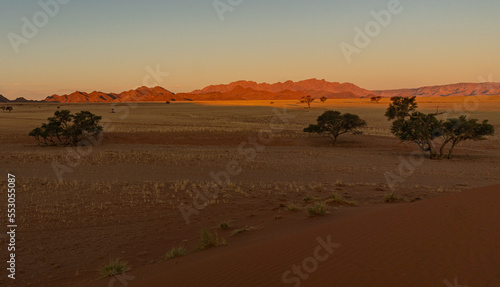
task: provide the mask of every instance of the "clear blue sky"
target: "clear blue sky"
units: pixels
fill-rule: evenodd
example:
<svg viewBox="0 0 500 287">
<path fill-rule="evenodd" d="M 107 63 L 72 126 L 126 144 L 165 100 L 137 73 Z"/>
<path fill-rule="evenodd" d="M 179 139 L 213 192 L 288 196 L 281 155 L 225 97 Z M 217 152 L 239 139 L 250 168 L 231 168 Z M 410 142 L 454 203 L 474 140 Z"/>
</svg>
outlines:
<svg viewBox="0 0 500 287">
<path fill-rule="evenodd" d="M 498 37 L 500 0 L 440 0 L 400 1 L 403 9 L 400 14 L 393 14 L 390 24 L 383 28 L 359 54 L 353 54 L 349 64 L 339 45 L 344 42 L 354 46 L 355 26 L 362 28 L 374 19 L 370 12 L 385 9 L 391 0 L 336 1 L 318 0 L 244 0 L 230 12 L 224 13 L 222 22 L 211 0 L 146 0 L 142 1 L 122 0 L 74 0 L 59 6 L 59 10 L 27 43 L 19 44 L 17 54 L 9 39 L 10 32 L 22 37 L 23 16 L 30 21 L 43 10 L 37 1 L 17 0 L 0 1 L 0 93 L 9 98 L 22 97 L 41 99 L 52 94 L 68 93 L 76 90 L 87 91 L 119 92 L 143 85 L 150 66 L 155 71 L 157 64 L 167 76 L 156 82 L 150 78 L 148 84 L 156 83 L 175 92 L 190 91 L 211 84 L 220 84 L 240 80 L 271 82 L 316 78 L 339 82 L 351 82 L 368 89 L 387 89 L 462 82 L 477 82 L 479 77 L 487 78 L 491 73 L 494 81 L 500 81 L 500 37 Z"/>
</svg>

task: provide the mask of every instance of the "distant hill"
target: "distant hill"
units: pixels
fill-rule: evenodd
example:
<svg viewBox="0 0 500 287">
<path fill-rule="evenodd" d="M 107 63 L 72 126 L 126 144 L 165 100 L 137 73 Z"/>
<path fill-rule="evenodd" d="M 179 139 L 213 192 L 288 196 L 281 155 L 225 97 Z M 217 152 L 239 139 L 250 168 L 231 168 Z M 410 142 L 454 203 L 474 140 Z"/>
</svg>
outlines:
<svg viewBox="0 0 500 287">
<path fill-rule="evenodd" d="M 250 81 L 239 81 L 224 85 L 215 85 L 209 86 L 201 90 L 196 90 L 188 94 L 203 95 L 217 93 L 229 93 L 239 87 L 246 88 L 256 91 L 265 91 L 274 93 L 278 93 L 287 91 L 294 92 L 298 92 L 302 95 L 310 95 L 314 97 L 320 97 L 324 96 L 328 98 L 351 97 L 357 98 L 362 97 L 366 97 L 373 92 L 359 87 L 350 83 L 329 82 L 325 80 L 311 79 L 297 82 L 289 81 L 272 84 L 264 83 L 258 83 Z"/>
<path fill-rule="evenodd" d="M 448 96 L 463 96 L 486 95 L 500 95 L 500 83 L 461 83 L 457 84 L 437 86 L 431 86 L 412 89 L 381 90 L 372 92 L 378 96 L 385 97 L 402 96 L 406 97 L 410 96 L 425 97 L 430 97 L 439 96 L 443 97 Z"/>
<path fill-rule="evenodd" d="M 10 102 L 22 103 L 35 102 L 37 101 L 29 100 L 28 100 L 23 97 L 20 97 L 16 99 Z"/>
<path fill-rule="evenodd" d="M 211 86 L 188 93 L 183 93 L 175 94 L 161 87 L 147 88 L 149 87 L 141 87 L 135 90 L 126 91 L 119 94 L 98 92 L 87 93 L 78 91 L 68 95 L 53 95 L 46 98 L 45 102 L 78 103 L 121 102 L 149 102 L 172 101 L 213 101 L 236 100 L 288 100 L 299 99 L 307 95 L 310 95 L 318 98 L 324 96 L 328 98 L 359 98 L 369 96 L 372 92 L 361 88 L 353 84 L 347 83 L 333 83 L 322 80 L 311 79 L 306 81 L 296 82 L 288 81 L 284 83 L 269 84 L 244 81 L 240 81 L 224 85 Z"/>
<path fill-rule="evenodd" d="M 223 85 L 213 85 L 187 93 L 181 93 L 175 94 L 161 87 L 148 88 L 142 87 L 117 94 L 113 93 L 94 92 L 88 93 L 78 91 L 68 95 L 53 95 L 46 98 L 45 102 L 78 103 L 136 102 L 192 101 L 216 101 L 239 100 L 297 100 L 305 96 L 310 95 L 315 98 L 324 97 L 334 99 L 367 98 L 374 96 L 388 97 L 399 96 L 416 96 L 420 97 L 449 96 L 494 95 L 500 95 L 500 83 L 483 83 L 479 84 L 465 83 L 440 86 L 432 86 L 413 89 L 382 90 L 372 91 L 367 90 L 350 83 L 340 83 L 314 79 L 296 82 L 290 81 L 272 84 L 247 81 L 239 81 Z M 27 101 L 21 98 L 15 101 Z"/>
<path fill-rule="evenodd" d="M 10 102 L 10 100 L 6 98 L 2 95 L 0 93 L 0 102 Z"/>
<path fill-rule="evenodd" d="M 184 100 L 178 97 L 173 93 L 161 87 L 147 88 L 149 87 L 141 87 L 135 90 L 126 91 L 119 94 L 99 92 L 95 91 L 89 94 L 87 93 L 78 91 L 68 95 L 53 95 L 46 98 L 45 101 L 48 102 L 75 103 L 84 103 L 117 102 L 150 102 L 178 100 Z"/>
<path fill-rule="evenodd" d="M 12 101 L 8 99 L 1 95 L 0 96 L 0 102 L 5 103 L 9 103 L 7 102 L 14 103 L 23 103 L 34 102 L 38 102 L 33 100 L 28 100 L 23 97 L 20 97 Z"/>
</svg>

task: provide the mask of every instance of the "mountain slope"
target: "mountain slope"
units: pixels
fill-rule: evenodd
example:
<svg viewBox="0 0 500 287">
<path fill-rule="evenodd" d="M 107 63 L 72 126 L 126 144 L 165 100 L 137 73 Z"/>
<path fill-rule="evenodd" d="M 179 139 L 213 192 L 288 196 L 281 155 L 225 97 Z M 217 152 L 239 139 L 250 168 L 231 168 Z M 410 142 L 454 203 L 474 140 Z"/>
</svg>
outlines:
<svg viewBox="0 0 500 287">
<path fill-rule="evenodd" d="M 99 92 L 95 91 L 89 94 L 87 93 L 78 91 L 68 95 L 61 95 L 63 96 L 54 95 L 50 96 L 45 99 L 46 102 L 77 103 L 88 103 L 111 102 L 148 102 L 177 100 L 183 100 L 166 89 L 159 87 L 150 88 L 144 87 L 140 87 L 140 88 L 123 92 L 119 94 Z"/>
<path fill-rule="evenodd" d="M 215 85 L 209 86 L 201 90 L 195 90 L 189 94 L 196 94 L 194 95 L 216 93 L 227 93 L 233 91 L 236 87 L 249 88 L 258 91 L 266 91 L 276 93 L 286 91 L 301 92 L 316 97 L 327 96 L 337 94 L 346 93 L 350 92 L 358 97 L 365 97 L 371 94 L 372 92 L 350 83 L 329 82 L 324 80 L 310 79 L 298 82 L 288 81 L 281 83 L 281 82 L 273 84 L 263 83 L 258 83 L 250 81 L 239 81 L 224 85 Z"/>
<path fill-rule="evenodd" d="M 444 96 L 462 96 L 485 95 L 500 95 L 500 83 L 459 83 L 455 84 L 438 86 L 430 86 L 413 89 L 406 89 L 384 90 L 373 91 L 373 93 L 379 96 L 384 97 L 402 96 L 406 97 L 411 96 L 423 97 Z"/>
<path fill-rule="evenodd" d="M 6 98 L 2 95 L 0 93 L 0 102 L 10 102 L 10 100 Z"/>
</svg>

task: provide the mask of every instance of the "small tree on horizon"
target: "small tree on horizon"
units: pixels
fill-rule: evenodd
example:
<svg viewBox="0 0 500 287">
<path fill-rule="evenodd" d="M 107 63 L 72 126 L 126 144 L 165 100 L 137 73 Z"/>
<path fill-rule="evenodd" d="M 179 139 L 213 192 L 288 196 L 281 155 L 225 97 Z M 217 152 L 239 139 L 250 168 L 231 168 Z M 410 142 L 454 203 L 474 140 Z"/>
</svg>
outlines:
<svg viewBox="0 0 500 287">
<path fill-rule="evenodd" d="M 348 113 L 342 114 L 338 111 L 327 111 L 317 118 L 317 125 L 312 124 L 308 127 L 303 130 L 305 132 L 312 133 L 316 133 L 330 137 L 334 145 L 335 145 L 339 136 L 346 133 L 352 132 L 355 134 L 359 134 L 363 133 L 357 129 L 367 126 L 364 120 L 360 119 L 358 115 Z"/>
<path fill-rule="evenodd" d="M 308 106 L 309 109 L 311 107 L 311 103 L 316 99 L 314 98 L 309 95 L 308 96 L 302 97 L 300 101 L 302 103 L 306 103 Z"/>
<path fill-rule="evenodd" d="M 374 102 L 379 103 L 382 98 L 380 97 L 382 96 L 373 96 L 375 97 L 371 97 L 371 101 Z"/>
<path fill-rule="evenodd" d="M 320 100 L 323 104 L 324 103 L 326 102 L 328 98 L 324 96 L 320 98 Z"/>
</svg>

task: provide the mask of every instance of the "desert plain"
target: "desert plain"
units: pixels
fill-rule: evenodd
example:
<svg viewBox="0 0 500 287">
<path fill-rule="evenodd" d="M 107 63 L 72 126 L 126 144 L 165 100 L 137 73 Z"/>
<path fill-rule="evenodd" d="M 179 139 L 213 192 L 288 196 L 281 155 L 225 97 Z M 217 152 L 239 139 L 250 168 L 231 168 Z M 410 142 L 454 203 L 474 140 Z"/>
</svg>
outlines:
<svg viewBox="0 0 500 287">
<path fill-rule="evenodd" d="M 441 117 L 455 117 L 460 114 L 491 121 L 498 133 L 484 141 L 465 142 L 458 147 L 454 159 L 430 160 L 413 143 L 402 143 L 390 133 L 390 122 L 383 116 L 390 99 L 375 104 L 368 99 L 331 99 L 307 109 L 297 101 L 241 101 L 116 104 L 74 104 L 40 103 L 13 104 L 13 112 L 0 112 L 0 161 L 3 169 L 16 176 L 17 274 L 15 285 L 5 276 L 0 276 L 0 286 L 469 286 L 473 287 L 500 286 L 500 132 L 500 96 L 417 98 L 421 111 L 448 111 Z M 105 128 L 101 138 L 87 146 L 75 148 L 38 146 L 28 133 L 52 115 L 59 108 L 75 112 L 87 110 L 103 117 Z M 326 137 L 310 135 L 302 131 L 327 109 L 358 114 L 368 124 L 361 135 L 342 135 L 334 147 Z M 130 270 L 120 276 L 102 277 L 101 268 L 116 258 L 127 262 Z M 203 227 L 218 234 L 220 245 L 199 251 L 200 231 Z M 186 255 L 166 260 L 165 254 L 174 247 L 184 247 Z M 306 209 L 324 204 L 326 215 L 311 217 Z M 394 175 L 399 179 L 395 185 L 387 176 Z M 8 241 L 7 235 L 1 235 L 2 246 Z M 2 248 L 2 258 L 7 258 L 6 248 Z M 391 194 L 395 202 L 385 202 Z M 6 173 L 0 180 L 6 186 Z M 3 187 L 2 198 L 7 198 Z"/>
</svg>

